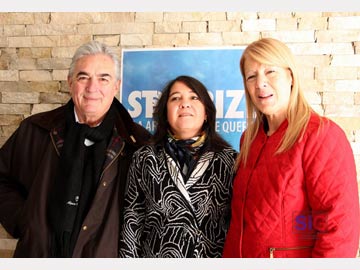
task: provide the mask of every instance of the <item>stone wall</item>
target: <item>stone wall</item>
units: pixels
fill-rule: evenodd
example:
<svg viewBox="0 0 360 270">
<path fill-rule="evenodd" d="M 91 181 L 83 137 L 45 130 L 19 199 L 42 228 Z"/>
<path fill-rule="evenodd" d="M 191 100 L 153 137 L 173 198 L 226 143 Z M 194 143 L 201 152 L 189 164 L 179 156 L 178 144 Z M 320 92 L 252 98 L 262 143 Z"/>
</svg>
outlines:
<svg viewBox="0 0 360 270">
<path fill-rule="evenodd" d="M 334 120 L 344 129 L 352 146 L 358 170 L 360 169 L 360 13 L 310 12 L 258 12 L 136 12 L 90 13 L 46 12 L 40 13 L 23 12 L 19 13 L 0 13 L 0 147 L 18 127 L 21 120 L 32 114 L 52 109 L 63 104 L 70 98 L 66 82 L 67 72 L 72 55 L 77 47 L 90 40 L 99 40 L 115 48 L 121 56 L 121 48 L 144 48 L 154 47 L 161 48 L 176 47 L 233 46 L 246 45 L 261 37 L 273 37 L 285 41 L 294 52 L 301 67 L 306 96 L 316 111 Z M 16 244 L 16 240 L 11 238 L 0 225 L 0 257 L 10 257 Z"/>
</svg>

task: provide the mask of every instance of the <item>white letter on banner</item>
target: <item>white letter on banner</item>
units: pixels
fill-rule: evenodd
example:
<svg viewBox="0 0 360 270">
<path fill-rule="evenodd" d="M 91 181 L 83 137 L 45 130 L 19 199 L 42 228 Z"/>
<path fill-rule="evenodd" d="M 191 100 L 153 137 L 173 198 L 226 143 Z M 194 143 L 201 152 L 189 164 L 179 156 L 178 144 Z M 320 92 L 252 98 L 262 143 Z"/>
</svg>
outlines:
<svg viewBox="0 0 360 270">
<path fill-rule="evenodd" d="M 237 110 L 244 95 L 244 90 L 227 90 L 226 93 L 227 97 L 233 97 L 233 98 L 230 104 L 227 112 L 225 116 L 225 118 L 244 118 L 244 111 L 237 111 Z"/>
<path fill-rule="evenodd" d="M 141 92 L 139 91 L 132 91 L 129 95 L 128 99 L 129 105 L 135 110 L 128 110 L 131 117 L 134 118 L 138 117 L 141 114 L 142 110 L 140 102 L 136 99 L 141 99 Z"/>
</svg>

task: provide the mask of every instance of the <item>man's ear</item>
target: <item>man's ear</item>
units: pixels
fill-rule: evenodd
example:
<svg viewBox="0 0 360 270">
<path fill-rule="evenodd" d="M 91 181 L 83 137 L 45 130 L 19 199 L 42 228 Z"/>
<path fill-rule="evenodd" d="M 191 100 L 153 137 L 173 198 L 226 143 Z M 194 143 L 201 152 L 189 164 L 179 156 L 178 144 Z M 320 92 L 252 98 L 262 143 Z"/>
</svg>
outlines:
<svg viewBox="0 0 360 270">
<path fill-rule="evenodd" d="M 115 95 L 117 93 L 119 93 L 120 89 L 121 81 L 120 79 L 118 80 L 117 80 L 115 85 L 116 87 Z"/>
<path fill-rule="evenodd" d="M 72 83 L 72 79 L 69 75 L 67 78 L 67 82 L 70 90 L 71 90 L 71 88 L 73 81 Z"/>
</svg>

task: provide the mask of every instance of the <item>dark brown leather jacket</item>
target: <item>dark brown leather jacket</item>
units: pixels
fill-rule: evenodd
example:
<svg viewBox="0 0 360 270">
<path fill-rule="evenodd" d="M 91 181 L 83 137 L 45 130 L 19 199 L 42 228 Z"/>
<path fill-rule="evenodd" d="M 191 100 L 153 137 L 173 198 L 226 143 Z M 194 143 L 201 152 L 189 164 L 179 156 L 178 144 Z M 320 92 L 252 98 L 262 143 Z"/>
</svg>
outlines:
<svg viewBox="0 0 360 270">
<path fill-rule="evenodd" d="M 59 153 L 63 143 L 63 131 L 65 123 L 64 106 L 55 110 L 30 116 L 21 123 L 19 127 L 0 150 L 0 222 L 13 237 L 19 239 L 15 250 L 14 257 L 49 257 L 50 235 L 51 231 L 48 222 L 48 201 L 51 196 L 50 190 L 54 180 L 59 162 Z M 140 146 L 146 144 L 150 136 L 149 132 L 139 125 L 135 123 L 120 102 L 114 99 L 117 110 L 117 119 L 112 138 L 107 150 L 105 164 L 93 202 L 87 215 L 84 220 L 74 251 L 73 257 L 117 257 L 119 230 L 122 214 L 124 194 L 127 186 L 127 174 L 132 155 Z"/>
</svg>

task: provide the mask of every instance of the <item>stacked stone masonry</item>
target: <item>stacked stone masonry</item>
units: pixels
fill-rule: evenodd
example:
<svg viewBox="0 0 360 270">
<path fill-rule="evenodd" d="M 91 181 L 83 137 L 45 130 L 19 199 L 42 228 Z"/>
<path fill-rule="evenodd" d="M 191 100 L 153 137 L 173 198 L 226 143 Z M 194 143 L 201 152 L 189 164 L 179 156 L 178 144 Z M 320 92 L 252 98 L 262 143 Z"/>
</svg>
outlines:
<svg viewBox="0 0 360 270">
<path fill-rule="evenodd" d="M 359 177 L 360 163 L 360 12 L 347 13 L 341 12 L 222 12 L 130 12 L 96 13 L 42 12 L 0 13 L 0 147 L 18 127 L 21 120 L 33 114 L 55 108 L 67 102 L 69 95 L 67 84 L 67 72 L 73 53 L 78 46 L 90 40 L 98 40 L 114 47 L 121 57 L 121 50 L 125 48 L 150 48 L 244 46 L 262 37 L 275 37 L 287 43 L 297 57 L 303 78 L 303 85 L 308 100 L 316 111 L 332 119 L 344 129 L 352 146 Z M 17 242 L 0 226 L 0 257 L 11 257 Z"/>
</svg>

